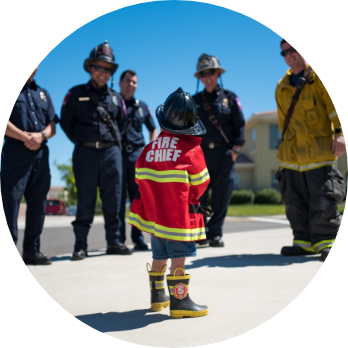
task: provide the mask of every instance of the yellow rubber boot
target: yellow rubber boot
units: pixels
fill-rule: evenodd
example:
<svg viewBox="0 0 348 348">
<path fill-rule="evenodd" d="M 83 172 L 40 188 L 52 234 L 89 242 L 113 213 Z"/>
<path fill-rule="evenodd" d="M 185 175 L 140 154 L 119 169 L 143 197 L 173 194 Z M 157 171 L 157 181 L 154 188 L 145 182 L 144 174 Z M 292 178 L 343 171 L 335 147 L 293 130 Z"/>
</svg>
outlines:
<svg viewBox="0 0 348 348">
<path fill-rule="evenodd" d="M 197 305 L 190 299 L 189 294 L 189 285 L 190 275 L 185 273 L 184 269 L 178 267 L 174 272 L 174 276 L 166 275 L 167 283 L 170 295 L 170 315 L 172 318 L 195 317 L 199 317 L 203 316 L 208 315 L 208 307 L 204 305 Z M 183 271 L 184 275 L 180 276 L 175 276 L 177 270 L 180 269 Z"/>
<path fill-rule="evenodd" d="M 149 276 L 150 280 L 151 302 L 151 311 L 160 311 L 169 306 L 170 302 L 169 296 L 165 294 L 164 274 L 167 267 L 166 265 L 163 267 L 161 272 L 152 272 L 150 264 L 147 264 L 147 269 Z"/>
</svg>

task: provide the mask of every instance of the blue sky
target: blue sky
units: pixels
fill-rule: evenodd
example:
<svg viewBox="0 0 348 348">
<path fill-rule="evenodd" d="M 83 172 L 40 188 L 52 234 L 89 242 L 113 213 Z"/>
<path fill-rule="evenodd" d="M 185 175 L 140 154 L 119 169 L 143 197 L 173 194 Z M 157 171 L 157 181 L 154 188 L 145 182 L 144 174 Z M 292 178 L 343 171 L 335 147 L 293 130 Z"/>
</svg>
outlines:
<svg viewBox="0 0 348 348">
<path fill-rule="evenodd" d="M 198 58 L 203 52 L 217 56 L 227 72 L 222 76 L 224 87 L 236 93 L 241 101 L 245 118 L 248 119 L 253 113 L 276 109 L 274 94 L 277 81 L 283 76 L 287 68 L 280 54 L 280 37 L 271 30 L 246 16 L 214 5 L 190 2 L 168 1 L 140 4 L 115 11 L 96 19 L 77 30 L 56 46 L 40 64 L 36 79 L 37 83 L 48 90 L 52 98 L 56 112 L 59 117 L 62 102 L 67 91 L 73 86 L 88 82 L 89 76 L 83 69 L 83 63 L 93 48 L 107 39 L 113 49 L 119 67 L 114 76 L 115 81 L 114 89 L 119 92 L 118 82 L 121 73 L 127 69 L 136 70 L 138 77 L 138 86 L 136 97 L 148 104 L 153 114 L 157 106 L 162 103 L 169 94 L 179 87 L 192 94 L 196 91 L 196 80 L 193 75 L 195 71 Z M 66 163 L 72 156 L 73 146 L 58 125 L 56 136 L 49 140 L 50 155 L 51 181 L 52 186 L 64 185 L 53 162 Z M 148 143 L 148 131 L 144 129 L 145 139 Z"/>
</svg>

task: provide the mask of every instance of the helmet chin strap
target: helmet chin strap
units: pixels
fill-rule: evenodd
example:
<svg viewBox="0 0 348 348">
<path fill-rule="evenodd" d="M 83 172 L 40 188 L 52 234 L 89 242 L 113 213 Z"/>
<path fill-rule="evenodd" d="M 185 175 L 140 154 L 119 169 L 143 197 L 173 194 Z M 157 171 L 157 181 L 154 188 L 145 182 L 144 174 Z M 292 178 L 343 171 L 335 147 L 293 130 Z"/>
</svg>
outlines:
<svg viewBox="0 0 348 348">
<path fill-rule="evenodd" d="M 199 82 L 200 82 L 199 78 L 197 78 L 197 81 L 196 92 L 197 95 L 199 88 Z"/>
<path fill-rule="evenodd" d="M 221 74 L 220 76 L 220 83 L 222 88 L 223 88 L 223 84 Z"/>
<path fill-rule="evenodd" d="M 112 90 L 114 83 L 114 79 L 112 74 L 111 79 L 111 88 Z"/>
</svg>

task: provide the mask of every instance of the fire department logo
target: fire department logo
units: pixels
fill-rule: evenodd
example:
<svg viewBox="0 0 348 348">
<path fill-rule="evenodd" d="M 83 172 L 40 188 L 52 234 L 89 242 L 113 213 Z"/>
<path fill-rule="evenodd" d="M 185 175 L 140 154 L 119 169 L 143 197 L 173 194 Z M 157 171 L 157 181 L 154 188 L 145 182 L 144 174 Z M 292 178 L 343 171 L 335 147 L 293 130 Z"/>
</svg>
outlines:
<svg viewBox="0 0 348 348">
<path fill-rule="evenodd" d="M 178 284 L 176 284 L 173 289 L 173 294 L 177 299 L 181 300 L 185 298 L 187 296 L 188 292 L 188 288 L 186 284 L 180 283 Z"/>
<path fill-rule="evenodd" d="M 144 115 L 143 112 L 142 108 L 139 108 L 138 111 L 139 115 L 142 116 Z"/>
<path fill-rule="evenodd" d="M 222 101 L 222 106 L 227 107 L 228 107 L 228 99 L 226 98 L 225 97 Z"/>
<path fill-rule="evenodd" d="M 44 101 L 47 101 L 47 98 L 44 92 L 42 90 L 40 93 L 40 99 Z"/>
</svg>

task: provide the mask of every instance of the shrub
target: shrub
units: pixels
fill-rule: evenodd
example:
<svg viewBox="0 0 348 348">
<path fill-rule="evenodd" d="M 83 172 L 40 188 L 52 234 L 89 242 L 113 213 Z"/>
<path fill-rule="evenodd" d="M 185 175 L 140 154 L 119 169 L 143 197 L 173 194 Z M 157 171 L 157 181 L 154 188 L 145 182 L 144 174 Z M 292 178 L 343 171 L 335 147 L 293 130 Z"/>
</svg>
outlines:
<svg viewBox="0 0 348 348">
<path fill-rule="evenodd" d="M 262 189 L 257 192 L 254 203 L 257 204 L 279 204 L 281 201 L 281 196 L 279 192 L 275 189 L 271 188 L 264 188 L 266 189 Z"/>
<path fill-rule="evenodd" d="M 254 192 L 251 190 L 243 189 L 241 190 L 235 190 L 232 195 L 230 202 L 230 204 L 236 204 L 234 205 L 241 204 L 252 204 L 254 200 L 255 196 Z"/>
</svg>

